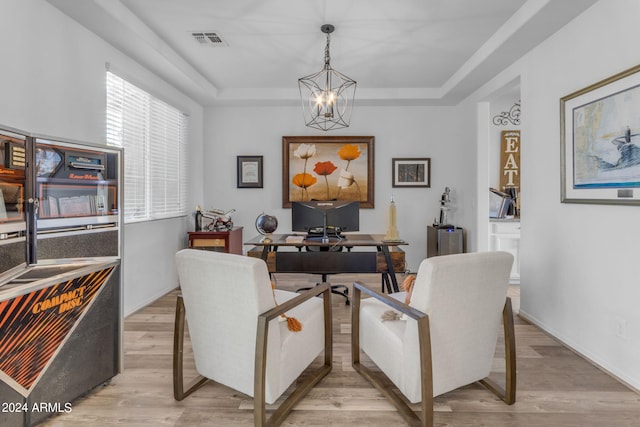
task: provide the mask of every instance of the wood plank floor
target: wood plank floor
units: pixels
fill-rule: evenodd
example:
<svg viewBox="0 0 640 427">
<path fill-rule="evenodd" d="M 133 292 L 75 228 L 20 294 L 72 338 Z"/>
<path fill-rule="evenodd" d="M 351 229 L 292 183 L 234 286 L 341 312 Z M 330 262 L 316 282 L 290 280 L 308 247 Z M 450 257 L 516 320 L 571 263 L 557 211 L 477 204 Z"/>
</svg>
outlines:
<svg viewBox="0 0 640 427">
<path fill-rule="evenodd" d="M 516 316 L 517 368 L 518 381 L 516 405 L 507 406 L 477 383 L 435 398 L 435 425 L 454 427 L 472 426 L 581 427 L 595 426 L 640 427 L 640 395 L 604 373 L 532 325 Z M 177 403 L 172 396 L 172 339 L 176 290 L 125 319 L 125 370 L 108 384 L 75 401 L 71 412 L 53 417 L 41 425 L 48 426 L 252 426 L 252 399 L 231 389 L 211 382 L 183 401 Z M 350 362 L 350 308 L 340 296 L 333 296 L 334 370 L 303 400 L 286 421 L 285 425 L 302 426 L 401 426 L 405 423 L 386 400 L 352 369 Z M 293 289 L 315 283 L 319 276 L 277 274 L 278 288 Z M 349 284 L 357 279 L 376 289 L 380 289 L 380 277 L 376 275 L 340 275 L 331 277 L 333 283 Z M 499 343 L 493 376 L 503 384 L 500 373 L 504 371 Z M 516 312 L 519 306 L 519 287 L 512 287 L 510 291 Z M 187 380 L 195 373 L 192 360 L 186 356 Z"/>
</svg>

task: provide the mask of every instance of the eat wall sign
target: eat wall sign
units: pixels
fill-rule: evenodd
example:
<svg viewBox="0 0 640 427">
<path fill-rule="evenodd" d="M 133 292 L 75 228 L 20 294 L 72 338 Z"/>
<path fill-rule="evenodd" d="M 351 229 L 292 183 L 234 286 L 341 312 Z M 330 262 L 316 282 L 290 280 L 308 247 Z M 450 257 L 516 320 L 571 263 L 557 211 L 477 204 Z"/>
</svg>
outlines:
<svg viewBox="0 0 640 427">
<path fill-rule="evenodd" d="M 500 187 L 503 191 L 507 188 L 516 188 L 519 193 L 520 187 L 520 130 L 506 130 L 501 132 L 501 168 Z"/>
</svg>

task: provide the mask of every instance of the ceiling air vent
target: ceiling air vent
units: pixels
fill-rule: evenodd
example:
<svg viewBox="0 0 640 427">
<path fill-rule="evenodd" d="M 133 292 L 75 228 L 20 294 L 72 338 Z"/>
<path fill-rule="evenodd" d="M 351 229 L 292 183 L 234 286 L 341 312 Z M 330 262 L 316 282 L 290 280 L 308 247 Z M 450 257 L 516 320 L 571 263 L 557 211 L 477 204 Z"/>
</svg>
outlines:
<svg viewBox="0 0 640 427">
<path fill-rule="evenodd" d="M 229 45 L 215 32 L 191 32 L 192 37 L 202 46 L 223 47 Z"/>
</svg>

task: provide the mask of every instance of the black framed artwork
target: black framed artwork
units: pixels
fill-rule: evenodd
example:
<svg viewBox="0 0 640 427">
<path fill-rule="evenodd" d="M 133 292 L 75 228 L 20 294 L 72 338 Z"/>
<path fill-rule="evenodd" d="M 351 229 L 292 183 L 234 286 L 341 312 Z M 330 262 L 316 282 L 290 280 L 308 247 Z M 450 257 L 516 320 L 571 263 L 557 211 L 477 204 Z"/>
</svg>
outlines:
<svg viewBox="0 0 640 427">
<path fill-rule="evenodd" d="M 392 158 L 392 187 L 430 187 L 430 180 L 431 158 Z"/>
<path fill-rule="evenodd" d="M 263 188 L 263 156 L 237 156 L 237 188 Z"/>
</svg>

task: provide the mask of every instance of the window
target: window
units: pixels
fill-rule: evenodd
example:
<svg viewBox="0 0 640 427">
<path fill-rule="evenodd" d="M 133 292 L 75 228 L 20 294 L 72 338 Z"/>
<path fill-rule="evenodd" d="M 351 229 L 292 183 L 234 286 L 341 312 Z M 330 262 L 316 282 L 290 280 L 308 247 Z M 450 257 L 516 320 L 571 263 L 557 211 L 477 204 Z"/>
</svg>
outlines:
<svg viewBox="0 0 640 427">
<path fill-rule="evenodd" d="M 124 151 L 124 220 L 128 222 L 173 217 L 186 214 L 187 168 L 186 157 L 188 120 L 185 114 L 112 73 L 107 71 L 107 100 L 106 137 L 108 145 L 123 147 Z"/>
</svg>

